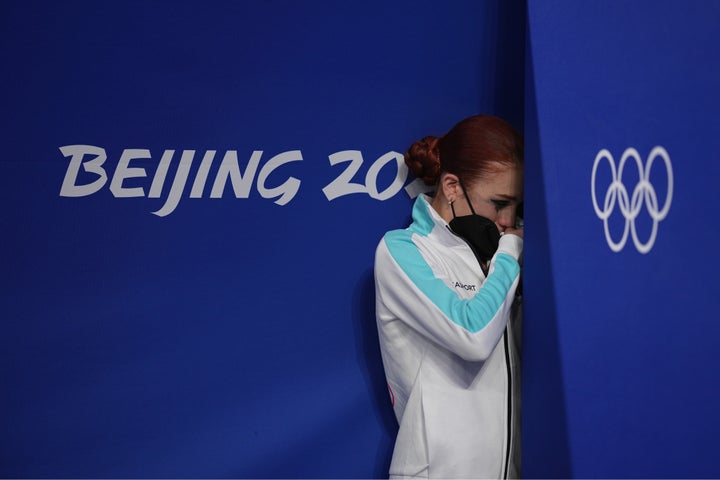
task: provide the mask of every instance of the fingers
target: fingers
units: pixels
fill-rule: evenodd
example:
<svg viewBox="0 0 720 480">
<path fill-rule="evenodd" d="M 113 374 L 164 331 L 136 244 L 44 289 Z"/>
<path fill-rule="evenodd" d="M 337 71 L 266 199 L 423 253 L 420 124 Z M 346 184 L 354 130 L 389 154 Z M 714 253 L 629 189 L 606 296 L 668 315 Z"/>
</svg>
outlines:
<svg viewBox="0 0 720 480">
<path fill-rule="evenodd" d="M 516 235 L 522 238 L 523 238 L 524 230 L 523 228 L 509 228 L 505 229 L 504 234 L 509 234 Z"/>
</svg>

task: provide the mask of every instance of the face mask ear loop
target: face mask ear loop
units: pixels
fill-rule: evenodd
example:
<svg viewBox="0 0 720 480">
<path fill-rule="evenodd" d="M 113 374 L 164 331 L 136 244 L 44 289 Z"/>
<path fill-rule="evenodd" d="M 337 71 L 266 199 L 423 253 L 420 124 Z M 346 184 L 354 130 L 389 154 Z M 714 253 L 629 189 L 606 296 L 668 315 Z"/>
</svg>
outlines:
<svg viewBox="0 0 720 480">
<path fill-rule="evenodd" d="M 472 205 L 469 199 L 469 194 L 468 196 L 467 190 L 464 186 L 463 181 L 459 178 L 458 178 L 460 185 L 463 190 L 467 202 L 473 215 L 477 215 L 476 214 Z M 453 212 L 454 214 L 454 209 Z"/>
</svg>

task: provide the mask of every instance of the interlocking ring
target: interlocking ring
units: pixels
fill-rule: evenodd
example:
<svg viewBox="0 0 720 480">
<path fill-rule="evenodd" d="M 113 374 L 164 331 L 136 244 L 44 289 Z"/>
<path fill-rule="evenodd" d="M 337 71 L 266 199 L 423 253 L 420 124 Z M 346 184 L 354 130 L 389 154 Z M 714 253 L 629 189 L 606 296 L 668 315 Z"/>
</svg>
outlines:
<svg viewBox="0 0 720 480">
<path fill-rule="evenodd" d="M 639 154 L 635 148 L 627 148 L 622 156 L 617 171 L 611 153 L 606 149 L 600 150 L 595 159 L 592 171 L 591 190 L 593 206 L 599 219 L 603 221 L 606 239 L 610 248 L 615 252 L 621 251 L 625 245 L 630 231 L 635 246 L 640 253 L 644 254 L 650 251 L 654 244 L 657 234 L 659 222 L 667 216 L 671 203 L 673 191 L 673 176 L 671 162 L 668 154 L 664 148 L 656 145 L 650 153 L 646 164 L 644 168 Z M 667 173 L 667 193 L 662 209 L 658 210 L 658 201 L 655 189 L 649 180 L 650 173 L 654 159 L 659 156 L 663 159 Z M 599 207 L 596 194 L 596 175 L 598 166 L 603 159 L 607 159 L 612 173 L 612 181 L 605 195 L 603 209 Z M 622 237 L 619 242 L 614 242 L 609 231 L 608 219 L 614 211 L 616 201 L 625 220 L 625 225 Z M 644 243 L 638 238 L 635 221 L 642 208 L 644 203 L 653 223 L 649 239 Z M 639 179 L 632 192 L 632 196 L 628 198 L 628 191 L 622 180 L 625 163 L 630 158 L 634 159 L 639 173 Z"/>
</svg>

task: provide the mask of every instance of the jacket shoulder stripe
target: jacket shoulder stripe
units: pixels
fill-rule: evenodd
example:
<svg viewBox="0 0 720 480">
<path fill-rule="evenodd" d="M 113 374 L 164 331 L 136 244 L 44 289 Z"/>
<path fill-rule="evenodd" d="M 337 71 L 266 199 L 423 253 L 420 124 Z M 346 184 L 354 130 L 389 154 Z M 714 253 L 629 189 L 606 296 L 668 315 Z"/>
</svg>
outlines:
<svg viewBox="0 0 720 480">
<path fill-rule="evenodd" d="M 385 243 L 392 258 L 415 286 L 453 323 L 472 333 L 478 332 L 494 319 L 506 299 L 508 292 L 519 274 L 519 264 L 512 256 L 502 253 L 498 254 L 495 259 L 494 271 L 486 280 L 476 295 L 470 299 L 461 299 L 454 290 L 448 287 L 443 280 L 437 278 L 412 240 L 413 231 L 407 230 L 395 230 L 385 235 Z"/>
</svg>

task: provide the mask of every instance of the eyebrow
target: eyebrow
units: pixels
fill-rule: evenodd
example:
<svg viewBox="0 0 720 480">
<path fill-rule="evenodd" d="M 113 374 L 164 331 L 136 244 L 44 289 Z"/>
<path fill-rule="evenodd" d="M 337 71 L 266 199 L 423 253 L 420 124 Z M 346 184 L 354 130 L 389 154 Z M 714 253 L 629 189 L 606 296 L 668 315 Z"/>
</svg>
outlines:
<svg viewBox="0 0 720 480">
<path fill-rule="evenodd" d="M 512 201 L 516 201 L 519 199 L 515 196 L 502 194 L 496 194 L 493 196 L 498 197 L 499 197 L 503 199 Z"/>
</svg>

